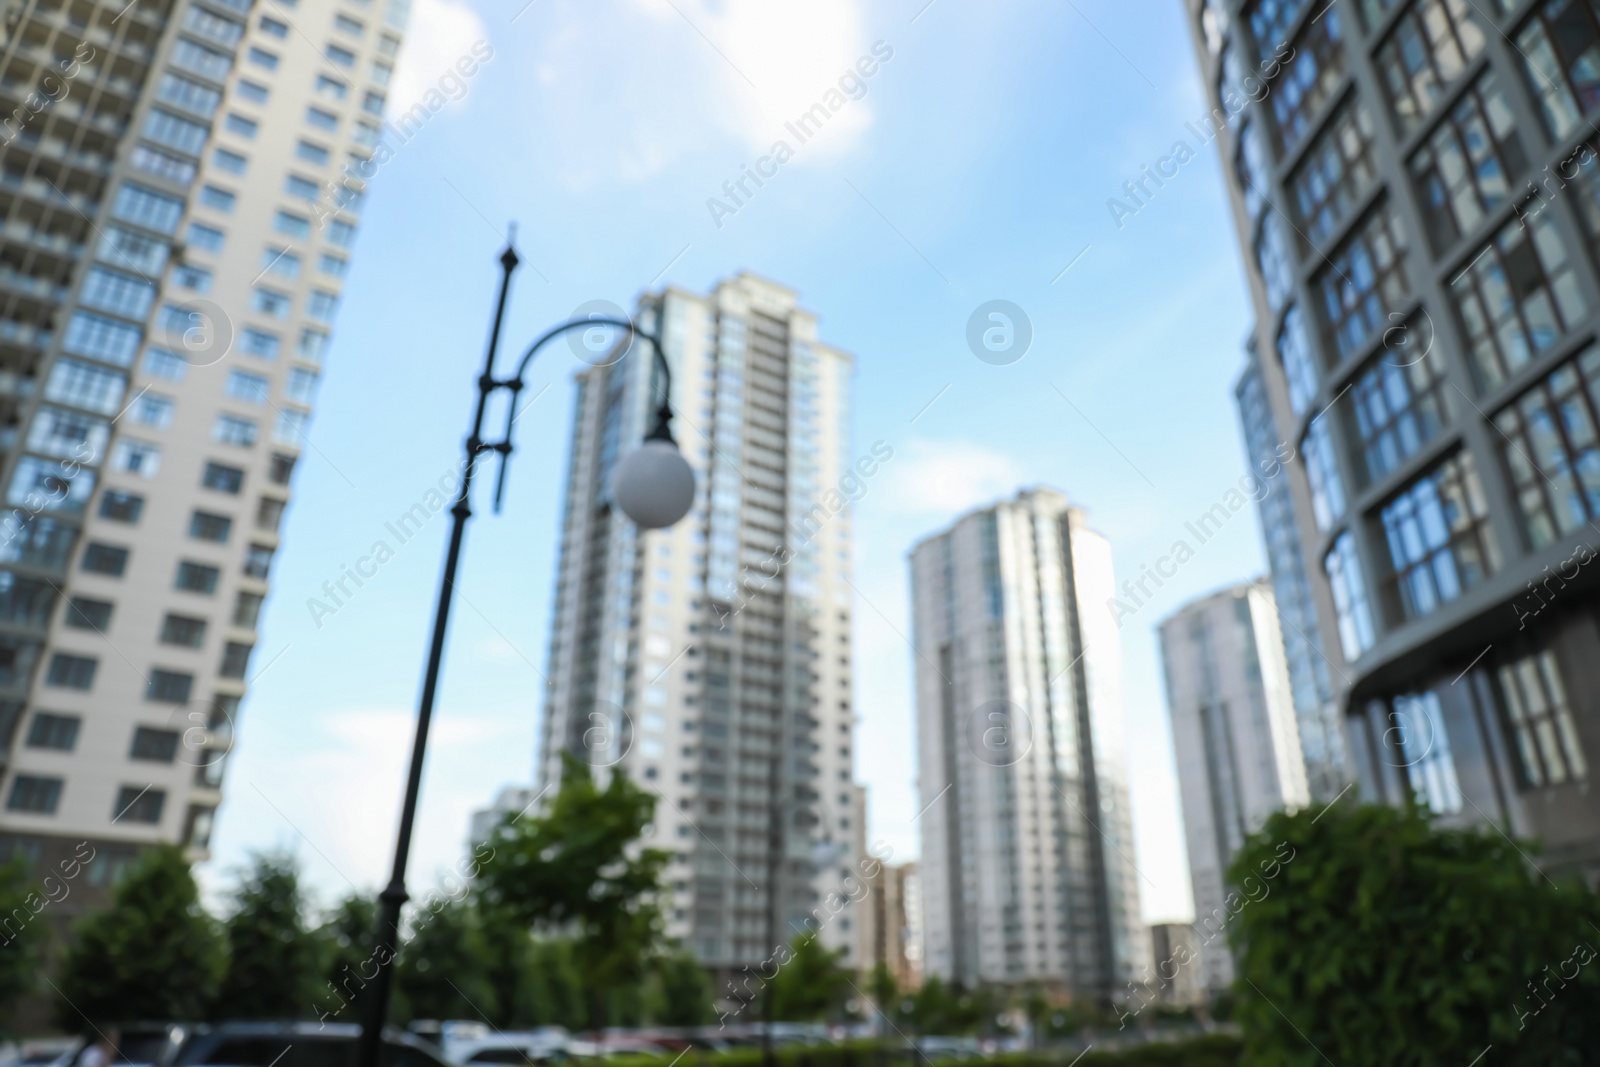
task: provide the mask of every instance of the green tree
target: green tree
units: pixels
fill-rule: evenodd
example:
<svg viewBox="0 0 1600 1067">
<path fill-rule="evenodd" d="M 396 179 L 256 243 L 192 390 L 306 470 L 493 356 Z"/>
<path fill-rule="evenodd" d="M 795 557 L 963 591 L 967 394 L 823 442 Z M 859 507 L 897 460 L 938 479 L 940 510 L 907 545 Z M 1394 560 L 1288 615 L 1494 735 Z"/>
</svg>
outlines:
<svg viewBox="0 0 1600 1067">
<path fill-rule="evenodd" d="M 325 918 L 317 933 L 321 948 L 322 979 L 314 990 L 315 1013 L 319 1019 L 352 1021 L 357 1018 L 354 1007 L 355 999 L 373 973 L 372 957 L 377 920 L 377 900 L 369 895 L 351 892 Z"/>
<path fill-rule="evenodd" d="M 0 868 L 0 1016 L 9 1016 L 9 1010 L 19 999 L 35 991 L 48 927 L 38 917 L 50 903 L 50 894 L 60 891 L 61 879 L 53 874 L 37 882 L 27 861 L 19 854 Z"/>
<path fill-rule="evenodd" d="M 680 947 L 657 957 L 651 969 L 646 1013 L 651 1023 L 669 1026 L 695 1026 L 710 1022 L 713 1016 L 713 993 L 709 975 L 692 954 Z"/>
<path fill-rule="evenodd" d="M 880 961 L 873 967 L 868 980 L 868 991 L 882 1019 L 882 1023 L 879 1027 L 880 1035 L 886 1037 L 893 1034 L 897 1026 L 896 1021 L 900 1014 L 901 994 L 897 980 L 894 974 L 886 964 Z"/>
<path fill-rule="evenodd" d="M 561 787 L 547 809 L 539 815 L 508 820 L 496 830 L 489 843 L 494 852 L 479 871 L 479 889 L 486 906 L 503 910 L 536 931 L 571 936 L 575 942 L 574 960 L 583 983 L 591 1029 L 605 1026 L 609 991 L 641 981 L 661 944 L 660 874 L 670 855 L 662 850 L 636 847 L 653 816 L 655 798 L 618 771 L 603 790 L 597 786 L 587 765 L 564 753 Z"/>
<path fill-rule="evenodd" d="M 250 1019 L 299 1019 L 312 1017 L 314 1000 L 319 999 L 320 946 L 316 934 L 307 927 L 297 864 L 291 855 L 257 853 L 232 894 L 232 909 L 223 927 L 228 950 L 227 970 L 216 995 L 214 1013 L 219 1017 Z"/>
<path fill-rule="evenodd" d="M 773 1018 L 782 1021 L 814 1021 L 840 1016 L 851 991 L 850 973 L 838 964 L 844 951 L 830 951 L 822 946 L 815 932 L 809 931 L 795 937 L 789 948 L 790 958 L 779 966 L 766 993 L 773 998 Z"/>
<path fill-rule="evenodd" d="M 469 902 L 436 895 L 419 906 L 411 922 L 409 935 L 399 949 L 395 972 L 395 984 L 404 995 L 411 1019 L 464 1019 L 495 1022 L 485 1016 L 497 1005 L 495 990 L 488 976 L 490 960 L 478 913 Z"/>
<path fill-rule="evenodd" d="M 1580 886 L 1557 886 L 1530 866 L 1531 844 L 1519 847 L 1494 830 L 1439 830 L 1415 810 L 1346 805 L 1321 811 L 1274 815 L 1244 847 L 1232 864 L 1229 932 L 1240 961 L 1235 1015 L 1245 1031 L 1247 1064 L 1445 1065 L 1470 1063 L 1492 1045 L 1496 1064 L 1600 1064 L 1600 1013 L 1593 1008 L 1600 985 L 1598 898 Z"/>
<path fill-rule="evenodd" d="M 224 966 L 223 944 L 215 921 L 203 911 L 189 866 L 178 848 L 166 844 L 148 849 L 117 885 L 111 906 L 79 921 L 58 980 L 61 995 L 56 1009 L 61 1026 L 76 1032 L 101 1021 L 124 1019 L 193 1019 L 202 1017 L 212 998 Z"/>
</svg>

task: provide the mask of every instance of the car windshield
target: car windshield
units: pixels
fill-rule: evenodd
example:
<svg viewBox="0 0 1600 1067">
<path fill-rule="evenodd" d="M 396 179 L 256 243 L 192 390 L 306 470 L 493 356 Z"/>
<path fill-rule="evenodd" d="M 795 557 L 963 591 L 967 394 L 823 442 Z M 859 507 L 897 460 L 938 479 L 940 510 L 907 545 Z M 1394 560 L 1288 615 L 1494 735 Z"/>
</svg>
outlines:
<svg viewBox="0 0 1600 1067">
<path fill-rule="evenodd" d="M 123 1033 L 117 1040 L 114 1064 L 160 1064 L 169 1052 L 171 1044 L 167 1031 L 142 1033 Z"/>
</svg>

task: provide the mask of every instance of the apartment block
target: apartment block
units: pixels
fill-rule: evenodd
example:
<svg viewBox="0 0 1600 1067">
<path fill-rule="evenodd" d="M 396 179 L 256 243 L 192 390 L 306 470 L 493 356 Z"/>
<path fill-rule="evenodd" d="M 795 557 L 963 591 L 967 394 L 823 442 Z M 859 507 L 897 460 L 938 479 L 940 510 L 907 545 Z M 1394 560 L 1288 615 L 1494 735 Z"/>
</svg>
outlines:
<svg viewBox="0 0 1600 1067">
<path fill-rule="evenodd" d="M 1155 981 L 1163 996 L 1185 970 L 1185 981 L 1203 980 L 1203 988 L 1218 993 L 1235 980 L 1226 931 L 1230 917 L 1226 872 L 1240 846 L 1277 810 L 1303 808 L 1309 801 L 1309 790 L 1277 611 L 1270 586 L 1263 580 L 1230 588 L 1187 604 L 1160 623 L 1158 633 L 1177 768 L 1195 912 L 1194 964 L 1187 958 L 1160 961 Z"/>
<path fill-rule="evenodd" d="M 1219 150 L 1258 322 L 1240 398 L 1248 439 L 1271 438 L 1293 452 L 1283 478 L 1296 537 L 1279 515 L 1272 563 L 1276 587 L 1300 586 L 1316 617 L 1304 636 L 1328 666 L 1327 691 L 1341 737 L 1323 750 L 1341 749 L 1359 797 L 1392 804 L 1414 797 L 1448 825 L 1488 824 L 1544 842 L 1546 862 L 1600 876 L 1600 804 L 1589 785 L 1589 762 L 1600 747 L 1600 620 L 1593 605 L 1600 578 L 1589 564 L 1600 547 L 1600 347 L 1600 167 L 1596 167 L 1594 57 L 1600 48 L 1600 4 L 1592 0 L 1190 0 L 1186 7 L 1211 112 L 1186 126 L 1187 136 Z M 1312 688 L 1296 680 L 1303 726 L 1313 705 Z"/>
<path fill-rule="evenodd" d="M 692 513 L 671 529 L 640 532 L 614 507 L 608 490 L 612 466 L 649 430 L 651 357 L 643 342 L 580 370 L 557 575 L 542 742 L 541 786 L 559 780 L 563 754 L 575 754 L 602 774 L 625 773 L 658 795 L 654 843 L 671 851 L 669 929 L 726 983 L 749 972 L 808 927 L 855 967 L 860 953 L 857 904 L 838 905 L 861 874 L 864 807 L 852 778 L 850 500 L 891 450 L 850 450 L 851 356 L 818 341 L 816 316 L 798 306 L 794 291 L 745 272 L 702 295 L 671 288 L 641 297 L 636 318 L 646 331 L 659 331 L 671 367 L 675 435 L 698 480 Z"/>
<path fill-rule="evenodd" d="M 1141 917 L 1124 755 L 1119 631 L 1106 605 L 1115 595 L 1110 545 L 1061 494 L 1036 488 L 959 518 L 951 527 L 918 543 L 910 553 L 921 852 L 920 874 L 926 974 L 973 988 L 980 983 L 1041 983 L 1106 1003 L 1126 996 L 1126 984 L 1143 979 L 1149 954 L 1148 930 Z"/>
<path fill-rule="evenodd" d="M 47 864 L 86 841 L 98 852 L 69 911 L 103 892 L 117 866 L 150 842 L 177 842 L 205 856 L 242 702 L 253 674 L 266 666 L 258 627 L 358 220 L 409 0 L 158 0 L 134 4 L 51 0 L 12 6 L 4 23 L 0 91 L 11 119 L 0 118 L 0 343 L 0 715 L 0 853 L 21 852 Z"/>
</svg>

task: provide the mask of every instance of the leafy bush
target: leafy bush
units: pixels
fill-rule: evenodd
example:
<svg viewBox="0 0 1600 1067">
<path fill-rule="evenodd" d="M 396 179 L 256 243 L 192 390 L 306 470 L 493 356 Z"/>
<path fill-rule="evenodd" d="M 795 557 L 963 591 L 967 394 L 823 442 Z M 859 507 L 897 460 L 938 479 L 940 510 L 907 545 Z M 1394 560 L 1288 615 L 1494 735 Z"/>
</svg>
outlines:
<svg viewBox="0 0 1600 1067">
<path fill-rule="evenodd" d="M 1238 854 L 1228 876 L 1247 898 L 1228 927 L 1239 961 L 1236 1016 L 1247 1038 L 1244 1064 L 1284 1067 L 1327 1063 L 1419 1067 L 1470 1064 L 1492 1045 L 1495 1064 L 1600 1064 L 1600 964 L 1590 964 L 1600 940 L 1600 907 L 1594 894 L 1577 885 L 1559 886 L 1531 866 L 1532 844 L 1519 847 L 1495 830 L 1439 830 L 1417 811 L 1345 805 L 1323 811 L 1275 814 Z"/>
</svg>

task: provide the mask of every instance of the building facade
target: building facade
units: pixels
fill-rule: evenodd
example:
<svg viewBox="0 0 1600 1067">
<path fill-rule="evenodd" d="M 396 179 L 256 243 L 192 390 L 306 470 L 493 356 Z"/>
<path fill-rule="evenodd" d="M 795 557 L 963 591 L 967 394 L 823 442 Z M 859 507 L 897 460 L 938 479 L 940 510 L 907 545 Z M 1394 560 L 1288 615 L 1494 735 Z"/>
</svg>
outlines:
<svg viewBox="0 0 1600 1067">
<path fill-rule="evenodd" d="M 1596 165 L 1590 68 L 1600 41 L 1600 6 L 1592 0 L 1248 0 L 1193 0 L 1186 6 L 1213 113 L 1191 129 L 1220 148 L 1256 310 L 1260 376 L 1278 439 L 1294 447 L 1289 492 L 1349 759 L 1363 798 L 1394 803 L 1412 794 L 1448 823 L 1486 823 L 1543 840 L 1551 862 L 1600 873 L 1600 806 L 1588 786 L 1588 765 L 1600 744 L 1600 689 L 1591 679 L 1600 655 L 1591 561 L 1600 542 L 1599 351 L 1593 346 L 1600 319 L 1600 168 Z"/>
<path fill-rule="evenodd" d="M 1227 589 L 1187 604 L 1159 624 L 1158 632 L 1179 783 L 1194 904 L 1199 968 L 1168 964 L 1158 969 L 1158 981 L 1167 983 L 1169 970 L 1200 970 L 1205 988 L 1218 992 L 1233 983 L 1234 971 L 1224 931 L 1228 921 L 1226 871 L 1239 847 L 1277 810 L 1303 808 L 1310 798 L 1286 659 L 1271 588 L 1264 580 Z"/>
<path fill-rule="evenodd" d="M 917 865 L 914 861 L 897 864 L 882 863 L 871 869 L 875 872 L 866 881 L 867 894 L 861 918 L 864 942 L 859 968 L 867 977 L 879 966 L 884 967 L 902 991 L 917 989 L 921 983 L 917 902 Z"/>
<path fill-rule="evenodd" d="M 260 663 L 257 626 L 357 223 L 409 0 L 166 0 L 137 4 L 53 0 L 8 6 L 0 65 L 0 205 L 0 403 L 0 713 L 0 853 L 18 849 L 47 865 L 84 842 L 97 852 L 83 883 L 92 895 L 143 844 L 175 841 L 204 856 L 242 697 Z"/>
<path fill-rule="evenodd" d="M 655 843 L 673 852 L 668 928 L 725 982 L 751 970 L 810 925 L 854 967 L 860 952 L 855 905 L 833 910 L 859 880 L 862 805 L 852 777 L 850 502 L 892 452 L 882 445 L 853 456 L 848 428 L 852 357 L 818 342 L 815 316 L 799 307 L 792 290 L 743 273 L 703 296 L 671 288 L 641 298 L 637 319 L 646 330 L 659 329 L 673 372 L 674 432 L 698 479 L 691 515 L 670 529 L 640 532 L 611 505 L 611 465 L 648 431 L 651 363 L 643 344 L 580 372 L 549 659 L 550 689 L 543 723 L 541 785 L 559 780 L 564 753 L 631 778 L 658 794 Z"/>
<path fill-rule="evenodd" d="M 1206 998 L 1206 990 L 1199 968 L 1181 965 L 1178 961 L 1197 959 L 1203 954 L 1194 926 L 1186 924 L 1156 924 L 1151 926 L 1152 964 L 1157 980 L 1152 984 L 1159 1002 L 1180 1007 L 1202 1004 Z"/>
<path fill-rule="evenodd" d="M 1105 604 L 1115 595 L 1109 545 L 1060 494 L 1040 488 L 962 517 L 947 530 L 918 543 L 910 554 L 918 759 L 925 974 L 972 988 L 981 982 L 1040 982 L 1105 1002 L 1122 996 L 1128 983 L 1142 978 L 1149 955 L 1148 930 L 1141 918 L 1124 758 L 1118 629 Z"/>
</svg>

